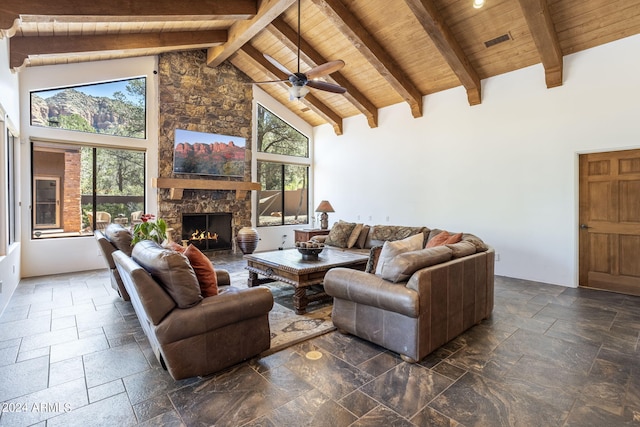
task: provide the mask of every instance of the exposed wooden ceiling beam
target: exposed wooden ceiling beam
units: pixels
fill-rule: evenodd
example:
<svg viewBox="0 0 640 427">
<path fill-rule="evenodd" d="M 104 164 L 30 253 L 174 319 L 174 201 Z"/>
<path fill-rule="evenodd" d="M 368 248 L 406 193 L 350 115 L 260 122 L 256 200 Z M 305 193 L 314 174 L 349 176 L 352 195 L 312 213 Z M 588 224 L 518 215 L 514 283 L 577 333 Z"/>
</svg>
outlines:
<svg viewBox="0 0 640 427">
<path fill-rule="evenodd" d="M 342 118 L 312 94 L 308 93 L 307 95 L 299 100 L 319 115 L 325 120 L 332 125 L 337 135 L 342 135 L 343 131 L 343 127 Z M 250 44 L 246 44 L 240 49 L 269 73 L 277 79 L 287 80 L 288 76 L 277 68 L 266 59 L 261 52 L 260 52 Z M 289 85 L 283 82 L 280 85 L 288 90 Z"/>
<path fill-rule="evenodd" d="M 245 20 L 254 17 L 258 12 L 258 0 L 205 0 L 193 2 L 183 2 L 172 0 L 112 0 L 108 2 L 67 0 L 58 0 L 54 1 L 44 0 L 3 0 L 0 6 L 0 27 L 6 34 L 13 35 L 11 30 L 14 26 L 15 21 L 22 16 L 29 16 L 30 21 L 50 20 L 55 19 L 60 22 L 85 22 L 96 17 L 103 17 L 110 22 L 126 21 L 151 20 L 155 17 L 162 17 L 162 21 L 183 20 L 185 16 L 189 16 L 191 20 L 197 20 L 198 15 L 207 20 Z"/>
<path fill-rule="evenodd" d="M 328 77 L 338 84 L 347 89 L 347 91 L 343 96 L 367 117 L 368 124 L 372 128 L 378 127 L 378 111 L 374 104 L 368 99 L 340 72 L 334 72 Z M 272 22 L 268 30 L 292 51 L 297 52 L 297 32 L 292 28 L 280 17 Z M 316 66 L 329 61 L 324 57 L 305 40 L 301 36 L 300 41 L 300 54 L 302 60 L 312 66 Z"/>
<path fill-rule="evenodd" d="M 468 101 L 470 105 L 476 105 L 481 103 L 481 83 L 478 75 L 460 46 L 449 27 L 447 26 L 432 0 L 405 0 L 405 1 L 437 48 L 465 88 L 467 92 Z"/>
<path fill-rule="evenodd" d="M 545 77 L 547 88 L 557 87 L 563 85 L 563 55 L 549 10 L 548 5 L 546 0 L 519 0 L 520 5 L 536 46 L 541 58 L 541 61 L 545 69 Z"/>
<path fill-rule="evenodd" d="M 358 20 L 345 6 L 340 0 L 311 0 L 329 19 L 337 28 L 353 45 L 358 47 L 359 52 L 367 59 L 376 70 L 410 106 L 413 117 L 421 117 L 423 105 L 422 94 L 400 67 L 387 52 L 362 25 Z"/>
<path fill-rule="evenodd" d="M 229 40 L 223 45 L 208 49 L 207 58 L 207 65 L 211 67 L 215 67 L 219 65 L 266 27 L 276 18 L 292 5 L 297 0 L 263 0 L 255 17 L 248 21 L 239 21 L 233 24 L 229 30 Z"/>
<path fill-rule="evenodd" d="M 30 37 L 14 37 L 9 39 L 10 47 L 10 68 L 19 68 L 30 55 L 75 53 L 107 51 L 131 49 L 175 48 L 177 50 L 204 48 L 219 43 L 224 43 L 227 39 L 227 30 L 212 30 L 207 31 L 152 33 L 82 36 L 52 36 Z"/>
</svg>

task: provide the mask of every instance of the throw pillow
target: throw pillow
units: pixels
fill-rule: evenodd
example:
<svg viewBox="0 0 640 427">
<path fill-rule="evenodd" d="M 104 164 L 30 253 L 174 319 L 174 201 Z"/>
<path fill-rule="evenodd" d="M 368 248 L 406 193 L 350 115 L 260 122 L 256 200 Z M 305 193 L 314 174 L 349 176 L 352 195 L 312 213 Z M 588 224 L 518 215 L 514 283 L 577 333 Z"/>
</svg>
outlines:
<svg viewBox="0 0 640 427">
<path fill-rule="evenodd" d="M 342 248 L 346 248 L 348 240 L 356 224 L 347 222 L 341 220 L 333 225 L 326 239 L 324 244 Z"/>
<path fill-rule="evenodd" d="M 452 250 L 452 258 L 456 259 L 470 255 L 476 253 L 476 246 L 471 242 L 466 241 L 462 241 L 457 243 L 451 244 L 446 244 L 446 248 L 447 247 Z"/>
<path fill-rule="evenodd" d="M 120 250 L 130 257 L 132 253 L 133 246 L 132 245 L 132 236 L 130 231 L 126 229 L 120 224 L 112 223 L 107 226 L 104 233 L 106 238 L 119 250 Z"/>
<path fill-rule="evenodd" d="M 217 278 L 212 262 L 195 246 L 190 243 L 184 252 L 194 270 L 199 284 L 202 296 L 206 297 L 218 295 Z"/>
<path fill-rule="evenodd" d="M 450 236 L 445 242 L 445 244 L 454 244 L 460 242 L 462 238 L 462 233 L 457 233 L 455 234 Z"/>
<path fill-rule="evenodd" d="M 144 240 L 134 245 L 132 253 L 132 258 L 152 276 L 167 292 L 173 299 L 180 308 L 188 308 L 198 304 L 202 300 L 202 296 L 196 275 L 186 256 L 175 251 L 163 248 L 155 242 L 150 240 Z"/>
<path fill-rule="evenodd" d="M 365 268 L 365 272 L 373 274 L 375 273 L 377 265 L 380 255 L 382 248 L 382 246 L 375 246 L 370 249 L 370 252 L 366 267 Z"/>
<path fill-rule="evenodd" d="M 426 246 L 426 248 L 430 248 L 442 245 L 444 245 L 447 240 L 450 236 L 450 234 L 446 231 L 442 231 L 436 235 L 431 238 L 428 242 Z"/>
<path fill-rule="evenodd" d="M 376 268 L 375 272 L 378 276 L 381 274 L 386 263 L 390 262 L 393 258 L 402 253 L 422 249 L 424 237 L 423 233 L 420 233 L 401 240 L 393 241 L 388 241 L 384 243 Z"/>
<path fill-rule="evenodd" d="M 366 242 L 368 234 L 369 234 L 370 228 L 368 225 L 364 225 L 361 231 L 357 241 L 356 246 L 357 248 L 362 249 L 366 247 Z"/>
<path fill-rule="evenodd" d="M 347 244 L 347 248 L 353 248 L 356 244 L 358 240 L 363 227 L 363 224 L 359 223 L 357 224 L 356 224 L 351 233 L 348 239 Z"/>
<path fill-rule="evenodd" d="M 481 239 L 474 235 L 469 233 L 464 233 L 462 239 L 463 241 L 467 241 L 473 243 L 476 248 L 476 252 L 480 252 L 487 251 L 488 247 Z"/>
<path fill-rule="evenodd" d="M 184 253 L 186 249 L 185 247 L 177 243 L 172 241 L 165 244 L 163 246 L 167 248 L 175 251 L 180 253 Z"/>
<path fill-rule="evenodd" d="M 446 246 L 439 246 L 437 247 L 429 248 L 403 253 L 395 257 L 389 262 L 385 264 L 381 274 L 382 278 L 395 283 L 405 281 L 409 279 L 413 273 L 421 269 L 429 266 L 439 264 L 448 261 L 452 258 L 452 250 Z"/>
<path fill-rule="evenodd" d="M 446 231 L 442 231 L 436 235 L 431 238 L 428 242 L 425 248 L 429 248 L 447 244 L 454 244 L 460 242 L 462 238 L 462 233 L 457 233 L 452 235 Z"/>
</svg>

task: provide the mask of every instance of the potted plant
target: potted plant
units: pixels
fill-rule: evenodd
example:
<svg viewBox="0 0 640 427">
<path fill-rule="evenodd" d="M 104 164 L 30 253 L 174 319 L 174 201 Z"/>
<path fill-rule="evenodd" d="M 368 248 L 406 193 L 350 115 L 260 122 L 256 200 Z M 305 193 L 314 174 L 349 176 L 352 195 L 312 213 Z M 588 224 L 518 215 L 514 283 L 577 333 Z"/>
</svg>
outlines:
<svg viewBox="0 0 640 427">
<path fill-rule="evenodd" d="M 134 226 L 133 233 L 132 245 L 134 245 L 140 241 L 145 240 L 152 240 L 160 244 L 167 239 L 167 224 L 163 219 L 159 218 L 155 219 L 155 215 L 151 214 L 143 214 L 140 218 L 142 222 Z"/>
</svg>

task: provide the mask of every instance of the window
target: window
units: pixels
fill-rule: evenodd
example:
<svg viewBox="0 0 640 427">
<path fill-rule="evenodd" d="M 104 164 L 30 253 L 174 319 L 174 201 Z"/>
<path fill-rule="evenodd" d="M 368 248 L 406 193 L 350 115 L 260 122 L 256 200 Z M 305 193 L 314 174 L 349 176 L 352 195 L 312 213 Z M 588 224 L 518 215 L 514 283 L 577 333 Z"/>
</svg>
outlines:
<svg viewBox="0 0 640 427">
<path fill-rule="evenodd" d="M 16 174 L 15 169 L 15 138 L 11 131 L 7 130 L 7 186 L 6 190 L 7 198 L 8 228 L 8 239 L 7 243 L 10 245 L 16 241 L 16 191 L 15 178 Z"/>
<path fill-rule="evenodd" d="M 257 226 L 269 226 L 299 224 L 307 224 L 309 219 L 308 188 L 310 163 L 309 156 L 309 140 L 310 139 L 258 103 L 257 114 L 257 178 L 261 185 L 261 189 L 258 193 Z"/>
<path fill-rule="evenodd" d="M 145 155 L 142 151 L 37 142 L 32 143 L 32 161 L 33 191 L 32 234 L 34 238 L 68 237 L 73 236 L 91 235 L 95 229 L 104 229 L 109 223 L 119 223 L 128 227 L 132 222 L 131 218 L 144 210 L 145 188 Z"/>
<path fill-rule="evenodd" d="M 146 138 L 146 77 L 132 79 L 63 88 L 35 91 L 31 92 L 31 125 L 64 129 L 85 132 L 136 138 Z"/>
</svg>

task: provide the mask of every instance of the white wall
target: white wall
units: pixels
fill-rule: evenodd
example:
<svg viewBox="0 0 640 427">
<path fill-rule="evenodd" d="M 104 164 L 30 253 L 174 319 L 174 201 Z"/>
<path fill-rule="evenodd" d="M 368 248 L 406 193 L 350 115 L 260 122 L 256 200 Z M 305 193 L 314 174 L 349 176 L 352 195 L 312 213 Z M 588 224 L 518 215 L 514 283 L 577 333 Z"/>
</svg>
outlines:
<svg viewBox="0 0 640 427">
<path fill-rule="evenodd" d="M 256 117 L 256 110 L 258 102 L 302 133 L 310 138 L 311 152 L 313 152 L 313 128 L 308 124 L 257 86 L 253 84 L 253 117 Z M 289 248 L 294 246 L 294 230 L 297 228 L 307 228 L 311 226 L 307 225 L 266 227 L 257 228 L 260 238 L 260 240 L 255 252 L 271 250 L 275 250 L 281 247 Z M 257 144 L 255 140 L 257 133 L 257 125 L 254 120 L 252 133 L 254 137 L 252 145 L 252 175 L 255 181 L 257 167 Z M 252 218 L 253 226 L 255 227 L 257 205 L 257 192 L 253 191 L 252 198 Z M 314 206 L 313 201 L 313 178 L 310 176 L 309 189 L 309 200 L 312 202 L 309 208 L 310 217 L 314 214 L 313 209 Z"/>
<path fill-rule="evenodd" d="M 147 173 L 147 212 L 156 213 L 157 207 L 157 190 L 151 187 L 151 177 L 158 177 L 158 83 L 156 74 L 157 62 L 156 57 L 144 57 L 118 60 L 27 68 L 20 72 L 20 112 L 22 132 L 21 137 L 21 180 L 24 184 L 21 188 L 21 198 L 25 201 L 31 201 L 31 185 L 30 142 L 33 138 L 49 140 L 61 140 L 116 147 L 133 147 L 146 149 Z M 30 113 L 29 91 L 39 89 L 43 89 L 129 78 L 139 76 L 147 76 L 147 140 L 140 140 L 29 126 Z M 80 237 L 32 240 L 30 231 L 31 223 L 31 202 L 24 202 L 21 216 L 22 222 L 22 277 L 104 268 L 106 264 L 93 237 Z"/>
<path fill-rule="evenodd" d="M 344 136 L 336 136 L 330 125 L 315 127 L 315 198 L 330 200 L 336 212 L 330 216 L 330 223 L 340 219 L 376 224 L 420 225 L 474 233 L 496 248 L 501 260 L 496 263 L 496 274 L 577 287 L 578 203 L 578 153 L 640 147 L 640 107 L 640 34 L 564 58 L 565 74 L 563 86 L 546 90 L 543 67 L 538 65 L 483 81 L 482 105 L 469 107 L 462 87 L 425 97 L 424 117 L 413 119 L 406 103 L 380 109 L 378 129 L 369 128 L 363 115 L 344 120 Z"/>
<path fill-rule="evenodd" d="M 0 38 L 0 101 L 6 113 L 11 119 L 14 125 L 18 127 L 19 107 L 18 74 L 11 71 L 9 67 L 9 38 L 5 37 L 6 38 Z"/>
<path fill-rule="evenodd" d="M 2 285 L 0 292 L 0 313 L 1 315 L 20 280 L 20 242 L 16 241 L 12 245 L 8 245 L 7 237 L 8 229 L 8 213 L 7 209 L 8 199 L 5 189 L 6 169 L 7 162 L 6 155 L 6 132 L 8 128 L 15 136 L 19 136 L 19 104 L 18 75 L 10 71 L 9 64 L 9 46 L 8 38 L 0 39 L 0 180 L 3 189 L 0 195 L 0 278 Z M 16 151 L 15 156 L 20 156 Z"/>
</svg>

